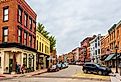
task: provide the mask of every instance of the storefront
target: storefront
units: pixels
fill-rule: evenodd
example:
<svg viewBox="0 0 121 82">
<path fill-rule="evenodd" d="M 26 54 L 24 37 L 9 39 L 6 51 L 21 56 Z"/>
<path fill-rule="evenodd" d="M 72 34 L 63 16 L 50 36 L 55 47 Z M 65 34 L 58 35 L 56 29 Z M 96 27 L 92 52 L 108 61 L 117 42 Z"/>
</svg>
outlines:
<svg viewBox="0 0 121 82">
<path fill-rule="evenodd" d="M 11 73 L 9 74 L 17 72 L 16 71 L 16 65 L 19 65 L 20 67 L 21 68 L 24 64 L 25 66 L 25 72 L 29 72 L 37 70 L 36 69 L 36 52 L 34 52 L 27 50 L 16 48 L 1 48 L 0 51 L 0 74 L 7 73 Z"/>
<path fill-rule="evenodd" d="M 37 64 L 37 67 L 35 68 L 40 69 L 44 69 L 49 67 L 50 63 L 49 59 L 48 61 L 49 55 L 46 55 L 41 53 L 37 53 L 37 60 L 36 58 L 37 62 L 36 60 Z"/>
</svg>

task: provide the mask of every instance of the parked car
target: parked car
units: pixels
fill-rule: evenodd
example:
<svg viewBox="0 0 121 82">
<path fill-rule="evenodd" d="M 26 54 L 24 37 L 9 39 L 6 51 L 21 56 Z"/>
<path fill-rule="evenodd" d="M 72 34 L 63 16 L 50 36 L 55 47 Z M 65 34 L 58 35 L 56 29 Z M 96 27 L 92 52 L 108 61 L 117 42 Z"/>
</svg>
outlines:
<svg viewBox="0 0 121 82">
<path fill-rule="evenodd" d="M 52 67 L 51 65 L 49 69 L 48 67 L 48 72 L 55 72 L 59 71 L 59 69 L 57 65 L 52 65 Z"/>
<path fill-rule="evenodd" d="M 66 66 L 63 62 L 62 65 L 62 69 L 66 68 Z"/>
<path fill-rule="evenodd" d="M 84 73 L 95 73 L 101 75 L 110 75 L 108 74 L 112 72 L 110 68 L 102 66 L 98 64 L 90 63 L 86 63 L 84 64 L 82 69 Z"/>
<path fill-rule="evenodd" d="M 68 63 L 66 62 L 64 62 L 65 66 L 65 68 L 68 68 Z"/>
<path fill-rule="evenodd" d="M 57 63 L 58 68 L 61 70 L 62 68 L 62 63 Z"/>
</svg>

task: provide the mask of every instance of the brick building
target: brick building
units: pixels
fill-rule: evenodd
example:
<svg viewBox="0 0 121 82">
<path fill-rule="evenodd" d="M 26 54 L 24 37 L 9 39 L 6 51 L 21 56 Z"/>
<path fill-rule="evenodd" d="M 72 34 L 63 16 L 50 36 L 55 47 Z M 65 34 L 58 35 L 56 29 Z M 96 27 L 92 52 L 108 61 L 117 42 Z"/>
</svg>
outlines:
<svg viewBox="0 0 121 82">
<path fill-rule="evenodd" d="M 15 73 L 16 71 L 16 64 L 20 64 L 22 66 L 24 63 L 26 70 L 26 72 L 32 71 L 36 70 L 36 48 L 35 50 L 36 44 L 35 45 L 36 39 L 36 19 L 37 15 L 36 14 L 31 8 L 25 1 L 26 0 L 1 0 L 0 3 L 0 37 L 0 64 L 1 68 L 0 69 L 0 73 Z"/>
<path fill-rule="evenodd" d="M 81 53 L 80 59 L 81 57 L 80 61 L 81 59 L 81 64 L 83 64 L 85 60 L 85 62 L 90 62 L 91 61 L 90 54 L 90 43 L 89 43 L 95 36 L 92 37 L 89 37 L 85 38 L 81 43 L 80 41 L 81 46 L 80 55 Z"/>
<path fill-rule="evenodd" d="M 108 66 L 112 65 L 114 68 L 116 65 L 116 53 L 115 55 L 116 51 L 116 48 L 114 47 L 118 46 L 118 51 L 117 49 L 118 55 L 118 65 L 121 59 L 121 38 L 120 40 L 121 36 L 120 37 L 121 33 L 121 20 L 119 23 L 115 24 L 108 30 L 108 34 L 104 37 L 103 37 L 101 41 L 102 47 L 102 60 L 103 58 L 102 63 L 103 61 L 105 65 L 106 64 Z"/>
</svg>

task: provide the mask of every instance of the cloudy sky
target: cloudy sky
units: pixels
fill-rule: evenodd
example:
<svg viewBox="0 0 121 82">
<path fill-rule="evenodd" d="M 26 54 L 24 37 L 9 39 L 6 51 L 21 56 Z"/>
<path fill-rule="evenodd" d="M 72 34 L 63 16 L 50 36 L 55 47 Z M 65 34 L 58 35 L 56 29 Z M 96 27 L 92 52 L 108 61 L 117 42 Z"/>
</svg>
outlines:
<svg viewBox="0 0 121 82">
<path fill-rule="evenodd" d="M 52 34 L 56 36 L 57 42 L 57 48 L 58 54 L 61 54 L 66 53 L 79 46 L 80 46 L 80 41 L 82 41 L 85 37 L 100 33 L 103 35 L 105 35 L 106 34 L 108 29 L 115 23 L 117 23 L 120 21 L 121 17 L 121 5 L 120 0 L 26 0 L 29 4 L 34 10 L 37 14 L 38 15 L 37 22 L 39 22 L 45 25 L 47 30 Z"/>
</svg>

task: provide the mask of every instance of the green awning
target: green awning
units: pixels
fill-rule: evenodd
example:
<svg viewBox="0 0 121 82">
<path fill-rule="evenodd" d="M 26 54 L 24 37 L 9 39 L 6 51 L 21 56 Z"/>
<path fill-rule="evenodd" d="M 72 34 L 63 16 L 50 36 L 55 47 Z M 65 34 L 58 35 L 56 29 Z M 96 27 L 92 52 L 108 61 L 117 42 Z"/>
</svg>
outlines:
<svg viewBox="0 0 121 82">
<path fill-rule="evenodd" d="M 121 57 L 120 54 L 117 54 L 118 59 Z M 115 60 L 116 59 L 116 55 L 112 58 Z"/>
<path fill-rule="evenodd" d="M 111 54 L 104 60 L 106 61 L 110 61 L 115 55 L 116 54 Z"/>
</svg>

